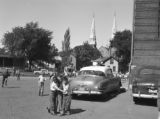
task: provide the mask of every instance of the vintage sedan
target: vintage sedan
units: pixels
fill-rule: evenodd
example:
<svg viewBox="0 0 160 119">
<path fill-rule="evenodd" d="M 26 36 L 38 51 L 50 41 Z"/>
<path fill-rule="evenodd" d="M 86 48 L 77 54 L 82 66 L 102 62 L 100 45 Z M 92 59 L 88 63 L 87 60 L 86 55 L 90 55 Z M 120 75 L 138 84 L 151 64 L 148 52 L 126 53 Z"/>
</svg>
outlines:
<svg viewBox="0 0 160 119">
<path fill-rule="evenodd" d="M 157 99 L 158 99 L 158 86 L 160 82 L 159 80 L 160 78 L 160 68 L 155 66 L 136 66 L 135 68 L 134 66 L 134 70 L 133 68 L 131 73 L 132 87 L 132 92 L 133 100 L 136 104 L 138 102 L 140 98 Z"/>
<path fill-rule="evenodd" d="M 110 68 L 103 66 L 89 66 L 81 69 L 79 73 L 75 78 L 71 80 L 70 84 L 71 86 L 72 94 L 79 94 L 96 95 L 102 95 L 109 92 L 115 91 L 119 91 L 121 86 L 121 83 L 120 78 L 116 77 L 113 76 L 112 71 Z"/>
</svg>

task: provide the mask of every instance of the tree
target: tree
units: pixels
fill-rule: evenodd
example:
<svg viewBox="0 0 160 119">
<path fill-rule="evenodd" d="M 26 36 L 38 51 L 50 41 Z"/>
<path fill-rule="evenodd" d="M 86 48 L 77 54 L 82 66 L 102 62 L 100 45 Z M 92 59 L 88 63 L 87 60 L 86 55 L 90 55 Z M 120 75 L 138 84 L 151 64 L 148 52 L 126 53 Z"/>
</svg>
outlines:
<svg viewBox="0 0 160 119">
<path fill-rule="evenodd" d="M 61 63 L 62 67 L 63 68 L 68 65 L 70 64 L 69 58 L 72 52 L 72 49 L 70 47 L 70 29 L 68 28 L 65 33 L 64 36 L 64 40 L 62 42 L 62 52 L 60 52 L 60 54 L 62 58 L 62 65 Z"/>
<path fill-rule="evenodd" d="M 70 51 L 70 32 L 69 28 L 68 28 L 65 33 L 64 37 L 64 41 L 62 41 L 62 50 L 63 52 L 67 52 Z"/>
<path fill-rule="evenodd" d="M 115 36 L 111 42 L 111 47 L 117 48 L 116 49 L 116 56 L 118 57 L 119 61 L 119 71 L 123 72 L 124 74 L 127 70 L 128 72 L 128 66 L 130 61 L 131 49 L 131 42 L 132 34 L 130 30 L 123 30 L 125 31 L 120 31 L 115 33 Z"/>
<path fill-rule="evenodd" d="M 55 46 L 55 44 L 52 44 L 50 49 L 49 56 L 51 58 L 47 58 L 50 60 L 47 62 L 51 63 L 55 63 L 55 56 L 58 56 L 58 50 Z"/>
<path fill-rule="evenodd" d="M 47 62 L 51 61 L 51 51 L 52 51 L 52 55 L 56 54 L 57 50 L 56 48 L 54 51 L 50 49 L 54 48 L 53 47 L 51 44 L 52 34 L 52 32 L 50 31 L 39 27 L 37 22 L 30 22 L 25 25 L 25 27 L 17 27 L 13 28 L 11 32 L 8 32 L 4 34 L 3 42 L 2 42 L 4 46 L 9 50 L 12 55 L 19 56 L 24 56 L 29 62 L 29 66 L 31 66 L 33 61 L 41 60 L 42 61 L 47 61 Z"/>
<path fill-rule="evenodd" d="M 79 69 L 85 66 L 93 65 L 92 64 L 92 62 L 91 61 L 96 59 L 100 57 L 101 55 L 98 49 L 93 47 L 87 43 L 84 43 L 84 44 L 80 46 L 76 46 L 73 50 L 74 53 L 76 57 L 77 61 L 77 69 Z"/>
</svg>

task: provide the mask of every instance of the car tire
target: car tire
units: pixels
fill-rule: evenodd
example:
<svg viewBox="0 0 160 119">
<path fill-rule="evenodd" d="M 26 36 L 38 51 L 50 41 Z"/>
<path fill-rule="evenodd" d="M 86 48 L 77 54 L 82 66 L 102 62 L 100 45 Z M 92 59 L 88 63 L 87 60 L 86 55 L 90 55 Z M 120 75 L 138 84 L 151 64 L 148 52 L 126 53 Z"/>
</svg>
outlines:
<svg viewBox="0 0 160 119">
<path fill-rule="evenodd" d="M 77 98 L 78 96 L 78 94 L 72 94 L 72 98 Z"/>
<path fill-rule="evenodd" d="M 39 73 L 35 73 L 35 75 L 39 75 Z"/>
<path fill-rule="evenodd" d="M 121 91 L 121 84 L 119 82 L 119 84 L 116 89 L 117 90 L 115 90 L 118 95 Z"/>
<path fill-rule="evenodd" d="M 133 97 L 133 101 L 136 105 L 139 101 L 140 100 L 136 97 Z"/>
<path fill-rule="evenodd" d="M 103 100 L 104 100 L 110 95 L 108 93 L 104 93 L 100 95 L 100 99 Z"/>
<path fill-rule="evenodd" d="M 121 91 L 121 89 L 122 85 L 120 81 L 119 83 L 118 90 L 119 94 Z"/>
</svg>

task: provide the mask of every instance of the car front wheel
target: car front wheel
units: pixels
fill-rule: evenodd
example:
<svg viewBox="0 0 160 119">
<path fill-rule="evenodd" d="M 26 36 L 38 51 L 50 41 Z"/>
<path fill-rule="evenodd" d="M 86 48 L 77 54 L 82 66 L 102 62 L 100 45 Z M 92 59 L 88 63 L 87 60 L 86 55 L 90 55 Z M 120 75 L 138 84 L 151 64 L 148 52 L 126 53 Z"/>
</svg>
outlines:
<svg viewBox="0 0 160 119">
<path fill-rule="evenodd" d="M 133 100 L 135 104 L 137 104 L 139 100 L 137 97 L 133 97 Z"/>
<path fill-rule="evenodd" d="M 39 73 L 35 73 L 35 75 L 39 75 Z"/>
<path fill-rule="evenodd" d="M 76 99 L 77 97 L 78 99 L 78 94 L 72 94 L 72 98 Z"/>
</svg>

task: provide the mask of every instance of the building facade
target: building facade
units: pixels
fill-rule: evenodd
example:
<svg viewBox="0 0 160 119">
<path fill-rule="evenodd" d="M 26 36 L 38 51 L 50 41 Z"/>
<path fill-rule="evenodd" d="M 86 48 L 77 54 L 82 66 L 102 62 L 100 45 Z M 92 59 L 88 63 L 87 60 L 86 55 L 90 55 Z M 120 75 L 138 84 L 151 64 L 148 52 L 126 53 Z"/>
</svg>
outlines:
<svg viewBox="0 0 160 119">
<path fill-rule="evenodd" d="M 116 58 L 112 57 L 107 58 L 103 57 L 104 58 L 100 58 L 91 62 L 93 63 L 91 64 L 96 65 L 102 65 L 108 67 L 110 67 L 112 69 L 113 73 L 113 74 L 117 74 L 118 73 L 119 65 L 118 60 Z"/>
<path fill-rule="evenodd" d="M 111 58 L 105 61 L 104 64 L 106 66 L 111 68 L 114 74 L 117 74 L 118 72 L 119 64 L 118 66 L 118 61 L 115 59 L 111 57 Z"/>
</svg>

